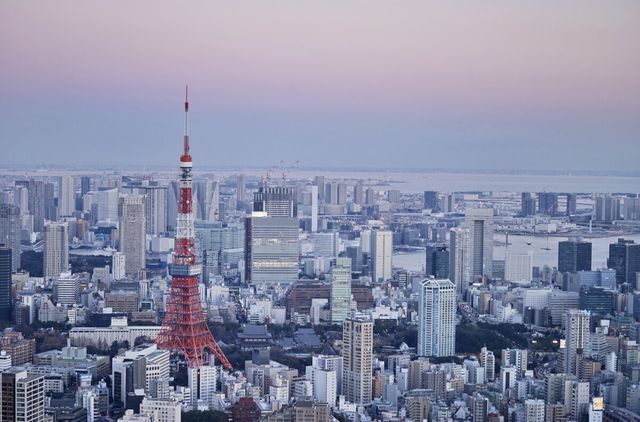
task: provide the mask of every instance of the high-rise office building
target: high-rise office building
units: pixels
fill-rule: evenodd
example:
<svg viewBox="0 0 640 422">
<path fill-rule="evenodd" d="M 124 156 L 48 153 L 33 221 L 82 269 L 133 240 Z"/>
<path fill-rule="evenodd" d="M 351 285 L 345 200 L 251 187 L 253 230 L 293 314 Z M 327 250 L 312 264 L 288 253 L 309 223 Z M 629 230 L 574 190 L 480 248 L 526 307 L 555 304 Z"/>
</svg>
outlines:
<svg viewBox="0 0 640 422">
<path fill-rule="evenodd" d="M 616 220 L 620 219 L 620 198 L 610 196 L 612 195 L 600 195 L 595 198 L 593 217 L 594 220 L 600 222 L 611 223 Z"/>
<path fill-rule="evenodd" d="M 480 352 L 479 359 L 481 367 L 484 368 L 484 373 L 485 377 L 484 377 L 487 382 L 491 382 L 495 380 L 495 356 L 493 352 L 485 347 L 483 347 Z"/>
<path fill-rule="evenodd" d="M 246 201 L 246 186 L 245 175 L 243 174 L 238 174 L 236 177 L 236 197 L 237 203 L 242 203 L 242 202 Z"/>
<path fill-rule="evenodd" d="M 64 305 L 73 305 L 79 303 L 80 297 L 80 277 L 76 274 L 71 274 L 71 272 L 63 272 L 54 281 L 54 295 L 57 303 Z"/>
<path fill-rule="evenodd" d="M 535 215 L 536 211 L 536 199 L 532 196 L 530 192 L 523 192 L 521 195 L 521 210 L 520 215 L 524 217 Z"/>
<path fill-rule="evenodd" d="M 253 209 L 254 212 L 265 212 L 267 217 L 289 217 L 287 218 L 297 217 L 297 203 L 294 189 L 289 187 L 260 187 L 258 191 L 254 192 Z"/>
<path fill-rule="evenodd" d="M 43 272 L 45 278 L 56 278 L 63 272 L 67 271 L 69 266 L 68 223 L 57 223 L 51 222 L 46 225 L 44 232 L 43 257 Z"/>
<path fill-rule="evenodd" d="M 615 270 L 618 284 L 627 283 L 632 284 L 636 282 L 636 273 L 640 272 L 640 244 L 636 244 L 633 240 L 629 240 L 620 238 L 617 243 L 609 244 L 609 256 L 607 262 L 608 268 Z"/>
<path fill-rule="evenodd" d="M 314 235 L 314 257 L 332 258 L 337 256 L 339 252 L 339 233 L 335 231 L 328 232 L 319 232 Z"/>
<path fill-rule="evenodd" d="M 145 229 L 146 225 L 144 197 L 140 195 L 125 195 L 120 198 L 119 211 L 119 251 L 125 255 L 125 271 L 128 276 L 132 277 L 136 277 L 140 271 L 146 269 L 146 238 Z"/>
<path fill-rule="evenodd" d="M 32 374 L 20 379 L 16 381 L 15 400 L 15 422 L 45 422 L 45 417 L 44 412 L 45 406 L 44 376 Z"/>
<path fill-rule="evenodd" d="M 570 309 L 565 312 L 563 320 L 563 325 L 565 332 L 565 345 L 564 368 L 564 373 L 578 375 L 577 355 L 581 352 L 585 356 L 589 354 L 590 346 L 590 313 L 587 311 L 574 309 Z"/>
<path fill-rule="evenodd" d="M 85 196 L 84 195 L 92 190 L 92 178 L 89 176 L 82 176 L 80 182 L 80 192 L 81 196 Z"/>
<path fill-rule="evenodd" d="M 359 182 L 354 186 L 354 195 L 353 202 L 356 204 L 363 205 L 364 203 L 364 188 L 363 183 Z"/>
<path fill-rule="evenodd" d="M 392 251 L 393 237 L 391 231 L 381 230 L 373 230 L 371 233 L 371 251 L 372 277 L 375 282 L 385 281 L 390 279 L 392 274 Z"/>
<path fill-rule="evenodd" d="M 449 279 L 450 263 L 450 257 L 448 249 L 446 245 L 436 244 L 428 244 L 426 247 L 426 258 L 425 267 L 427 276 L 432 276 L 437 279 Z"/>
<path fill-rule="evenodd" d="M 217 181 L 207 180 L 201 180 L 193 182 L 193 208 L 196 219 L 208 221 L 214 221 L 219 220 L 220 211 L 219 188 Z"/>
<path fill-rule="evenodd" d="M 376 201 L 376 191 L 371 187 L 370 187 L 365 190 L 365 205 L 375 205 Z"/>
<path fill-rule="evenodd" d="M 528 362 L 528 349 L 503 349 L 501 352 L 501 365 L 509 365 L 515 367 L 517 372 L 517 377 L 520 378 L 525 374 L 523 373 L 527 370 Z"/>
<path fill-rule="evenodd" d="M 75 210 L 75 181 L 74 177 L 67 175 L 60 177 L 59 183 L 58 198 L 58 212 L 59 216 L 68 216 L 72 215 Z"/>
<path fill-rule="evenodd" d="M 336 259 L 336 264 L 332 269 L 331 278 L 330 301 L 331 323 L 341 323 L 348 317 L 351 306 L 351 258 L 340 257 Z"/>
<path fill-rule="evenodd" d="M 46 219 L 51 220 L 55 220 L 54 191 L 53 184 L 39 180 L 30 179 L 28 183 L 28 205 L 29 213 L 34 217 L 34 231 L 41 232 L 44 230 L 44 224 Z"/>
<path fill-rule="evenodd" d="M 0 204 L 0 244 L 12 249 L 12 266 L 11 270 L 15 272 L 20 267 L 21 245 L 21 221 L 20 208 L 14 205 L 6 204 Z"/>
<path fill-rule="evenodd" d="M 449 244 L 449 279 L 455 284 L 457 294 L 462 295 L 468 286 L 470 281 L 469 270 L 469 230 L 463 227 L 461 228 L 454 228 L 449 230 L 450 239 Z"/>
<path fill-rule="evenodd" d="M 365 406 L 370 404 L 372 399 L 372 371 L 373 349 L 373 321 L 360 317 L 353 317 L 345 320 L 343 324 L 343 343 L 342 350 L 343 364 L 342 391 L 347 401 Z"/>
<path fill-rule="evenodd" d="M 425 279 L 421 283 L 418 316 L 419 320 L 418 327 L 418 356 L 451 356 L 455 354 L 455 328 L 456 296 L 455 287 L 450 280 Z"/>
<path fill-rule="evenodd" d="M 438 208 L 438 192 L 436 191 L 424 191 L 423 205 L 425 209 L 437 210 Z"/>
<path fill-rule="evenodd" d="M 318 190 L 318 195 L 320 202 L 324 203 L 325 201 L 325 177 L 323 176 L 315 176 L 314 183 L 317 186 Z"/>
<path fill-rule="evenodd" d="M 347 184 L 342 182 L 341 182 L 337 184 L 337 198 L 336 203 L 339 205 L 344 205 L 346 204 L 347 196 Z"/>
<path fill-rule="evenodd" d="M 298 280 L 299 269 L 299 225 L 298 218 L 284 217 L 267 217 L 264 212 L 260 213 L 254 212 L 252 216 L 245 219 L 245 273 L 246 281 L 257 285 L 272 284 L 290 284 Z"/>
<path fill-rule="evenodd" d="M 11 299 L 12 273 L 12 249 L 0 246 L 0 321 L 6 322 L 11 320 L 11 307 L 12 303 Z"/>
<path fill-rule="evenodd" d="M 571 216 L 576 215 L 577 209 L 577 197 L 575 193 L 568 193 L 565 195 L 566 199 L 565 214 L 567 216 Z"/>
<path fill-rule="evenodd" d="M 592 263 L 592 244 L 579 238 L 570 238 L 569 240 L 559 242 L 558 247 L 558 271 L 564 273 L 574 273 L 580 271 L 591 271 Z"/>
<path fill-rule="evenodd" d="M 119 192 L 118 188 L 110 188 L 98 191 L 97 198 L 97 215 L 96 217 L 97 221 L 107 221 L 114 222 L 118 221 L 119 196 Z"/>
<path fill-rule="evenodd" d="M 519 254 L 515 253 L 508 253 L 505 260 L 505 273 L 504 280 L 515 283 L 529 283 L 532 278 L 533 264 L 532 266 L 533 259 L 532 252 L 524 253 Z"/>
<path fill-rule="evenodd" d="M 125 259 L 126 261 L 125 255 L 121 252 L 115 252 L 112 256 L 112 276 L 114 280 L 120 280 L 126 278 L 126 264 Z"/>
<path fill-rule="evenodd" d="M 538 200 L 538 213 L 546 215 L 553 216 L 557 215 L 558 211 L 558 194 L 553 192 L 540 192 L 537 194 Z"/>
<path fill-rule="evenodd" d="M 167 187 L 154 182 L 145 181 L 141 184 L 134 184 L 123 187 L 122 192 L 126 194 L 131 194 L 142 195 L 144 199 L 145 217 L 145 231 L 148 236 L 158 236 L 167 232 L 167 210 L 166 206 L 167 200 Z"/>
<path fill-rule="evenodd" d="M 469 254 L 468 256 L 469 274 L 472 280 L 483 276 L 491 278 L 493 275 L 493 238 L 494 233 L 493 220 L 493 208 L 468 208 L 465 214 L 465 225 L 469 232 Z"/>
</svg>

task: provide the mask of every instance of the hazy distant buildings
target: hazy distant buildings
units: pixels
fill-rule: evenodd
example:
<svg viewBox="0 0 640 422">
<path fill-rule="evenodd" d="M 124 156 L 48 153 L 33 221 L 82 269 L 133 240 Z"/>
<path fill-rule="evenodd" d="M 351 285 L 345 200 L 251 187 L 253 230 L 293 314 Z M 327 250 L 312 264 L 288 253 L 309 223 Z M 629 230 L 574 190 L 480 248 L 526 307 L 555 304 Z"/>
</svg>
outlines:
<svg viewBox="0 0 640 422">
<path fill-rule="evenodd" d="M 207 221 L 214 221 L 219 219 L 220 206 L 219 199 L 219 186 L 217 181 L 205 180 L 200 180 L 193 182 L 193 210 L 195 218 Z"/>
<path fill-rule="evenodd" d="M 372 276 L 373 280 L 377 282 L 389 280 L 391 278 L 392 270 L 392 252 L 393 240 L 391 231 L 381 230 L 373 230 L 371 233 L 371 250 Z"/>
<path fill-rule="evenodd" d="M 572 216 L 576 215 L 577 209 L 577 198 L 576 194 L 572 193 L 567 193 L 566 196 L 566 200 L 565 215 L 568 216 Z"/>
<path fill-rule="evenodd" d="M 123 193 L 142 195 L 144 199 L 145 217 L 145 231 L 147 235 L 154 236 L 159 236 L 167 231 L 167 187 L 157 184 L 157 182 L 150 182 L 145 180 L 139 185 L 133 184 L 123 188 Z"/>
<path fill-rule="evenodd" d="M 523 192 L 521 195 L 521 210 L 520 215 L 524 217 L 531 216 L 536 214 L 536 199 L 532 196 L 530 192 Z"/>
<path fill-rule="evenodd" d="M 537 194 L 538 200 L 538 213 L 546 215 L 553 216 L 557 215 L 558 211 L 558 194 L 553 192 L 540 192 Z"/>
<path fill-rule="evenodd" d="M 58 206 L 58 210 L 59 216 L 71 216 L 75 210 L 75 182 L 74 177 L 66 175 L 60 177 L 59 185 Z"/>
<path fill-rule="evenodd" d="M 493 208 L 468 208 L 465 214 L 465 225 L 469 232 L 469 257 L 468 261 L 469 267 L 469 274 L 472 280 L 484 276 L 490 278 L 493 276 L 493 236 L 494 232 L 493 223 Z"/>
<path fill-rule="evenodd" d="M 572 238 L 566 241 L 562 241 L 558 243 L 558 271 L 564 273 L 573 273 L 579 271 L 591 271 L 592 263 L 592 244 L 579 238 Z"/>
<path fill-rule="evenodd" d="M 343 343 L 342 350 L 343 364 L 342 391 L 347 401 L 365 406 L 370 404 L 372 399 L 372 388 L 373 332 L 373 322 L 369 320 L 360 317 L 346 319 L 343 324 Z"/>
<path fill-rule="evenodd" d="M 609 223 L 611 223 L 616 220 L 620 219 L 620 201 L 618 197 L 613 197 L 607 194 L 608 195 L 600 195 L 595 198 L 594 211 L 593 216 L 595 221 Z"/>
<path fill-rule="evenodd" d="M 21 223 L 20 208 L 14 205 L 6 204 L 0 204 L 0 246 L 3 245 L 6 247 L 11 248 L 12 254 L 12 263 L 11 270 L 15 272 L 20 267 L 21 245 Z"/>
<path fill-rule="evenodd" d="M 436 191 L 425 191 L 424 194 L 423 201 L 423 205 L 425 209 L 437 210 L 438 208 L 438 192 Z"/>
<path fill-rule="evenodd" d="M 236 177 L 236 197 L 237 203 L 242 203 L 242 202 L 246 201 L 246 186 L 245 175 L 243 174 L 238 174 Z"/>
<path fill-rule="evenodd" d="M 69 264 L 68 223 L 57 223 L 51 222 L 46 225 L 44 232 L 43 255 L 43 273 L 45 278 L 56 278 L 63 272 L 68 270 Z"/>
<path fill-rule="evenodd" d="M 140 195 L 125 195 L 120 198 L 119 213 L 119 220 L 120 225 L 119 230 L 120 236 L 119 247 L 119 251 L 123 253 L 125 257 L 125 271 L 128 276 L 135 277 L 146 267 L 146 244 L 145 225 L 146 227 L 144 197 Z"/>
<path fill-rule="evenodd" d="M 442 280 L 426 279 L 421 282 L 418 317 L 418 356 L 451 356 L 455 354 L 455 330 L 456 296 L 455 287 L 450 280 Z"/>
</svg>

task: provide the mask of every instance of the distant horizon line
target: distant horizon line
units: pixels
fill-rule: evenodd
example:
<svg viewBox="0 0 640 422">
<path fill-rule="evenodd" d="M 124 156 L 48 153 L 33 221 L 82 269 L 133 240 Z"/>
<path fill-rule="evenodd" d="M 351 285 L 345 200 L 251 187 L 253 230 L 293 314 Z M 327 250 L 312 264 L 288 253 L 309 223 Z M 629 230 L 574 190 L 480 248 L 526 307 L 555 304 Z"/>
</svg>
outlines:
<svg viewBox="0 0 640 422">
<path fill-rule="evenodd" d="M 586 176 L 635 177 L 640 177 L 640 170 L 576 170 L 572 169 L 558 170 L 530 169 L 500 169 L 478 168 L 430 168 L 408 167 L 360 166 L 296 166 L 292 172 L 300 171 L 355 172 L 369 173 L 380 172 L 405 173 L 450 173 L 454 174 L 541 175 Z M 176 170 L 174 165 L 127 165 L 87 164 L 79 165 L 59 164 L 47 165 L 41 164 L 29 166 L 13 164 L 0 163 L 0 171 L 9 171 L 14 172 L 18 171 L 35 172 L 58 171 L 128 171 L 146 172 L 153 171 L 167 171 Z M 235 165 L 207 165 L 199 166 L 193 169 L 197 172 L 221 170 L 226 171 L 261 170 L 265 171 L 274 167 L 267 165 L 262 166 L 258 165 L 243 166 Z M 288 168 L 285 164 L 284 169 Z"/>
</svg>

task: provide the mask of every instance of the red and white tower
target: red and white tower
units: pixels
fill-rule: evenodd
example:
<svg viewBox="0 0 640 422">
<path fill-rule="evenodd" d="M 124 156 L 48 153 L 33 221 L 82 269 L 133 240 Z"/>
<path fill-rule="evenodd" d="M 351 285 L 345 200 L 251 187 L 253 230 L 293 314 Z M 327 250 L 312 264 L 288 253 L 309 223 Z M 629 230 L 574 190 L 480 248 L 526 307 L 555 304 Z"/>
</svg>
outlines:
<svg viewBox="0 0 640 422">
<path fill-rule="evenodd" d="M 187 87 L 184 109 L 185 113 L 183 154 L 180 158 L 180 187 L 177 222 L 177 230 L 174 249 L 173 260 L 168 269 L 172 278 L 170 294 L 162 328 L 156 340 L 156 344 L 161 348 L 183 353 L 190 368 L 204 365 L 207 361 L 207 352 L 214 354 L 217 360 L 226 368 L 232 369 L 231 365 L 225 355 L 217 344 L 206 323 L 198 289 L 198 280 L 201 273 L 201 266 L 196 263 L 194 220 L 192 206 L 192 159 L 189 148 L 188 121 L 188 89 Z"/>
</svg>

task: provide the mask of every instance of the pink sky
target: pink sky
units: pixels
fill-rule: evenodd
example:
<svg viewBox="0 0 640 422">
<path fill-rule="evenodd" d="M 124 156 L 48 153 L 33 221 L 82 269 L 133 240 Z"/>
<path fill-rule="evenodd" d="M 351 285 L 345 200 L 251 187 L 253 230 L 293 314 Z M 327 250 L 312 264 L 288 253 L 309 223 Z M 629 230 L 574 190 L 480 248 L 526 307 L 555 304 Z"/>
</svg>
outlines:
<svg viewBox="0 0 640 422">
<path fill-rule="evenodd" d="M 615 126 L 618 122 L 638 121 L 640 109 L 640 3 L 634 0 L 447 1 L 287 1 L 123 1 L 4 1 L 0 7 L 0 64 L 3 76 L 0 82 L 4 106 L 25 101 L 64 107 L 76 101 L 110 104 L 123 101 L 134 107 L 170 103 L 181 85 L 189 81 L 200 105 L 230 111 L 306 112 L 343 112 L 374 119 L 384 117 L 456 119 L 477 118 L 497 119 L 507 116 L 512 126 L 522 119 L 589 121 L 601 119 Z"/>
</svg>

